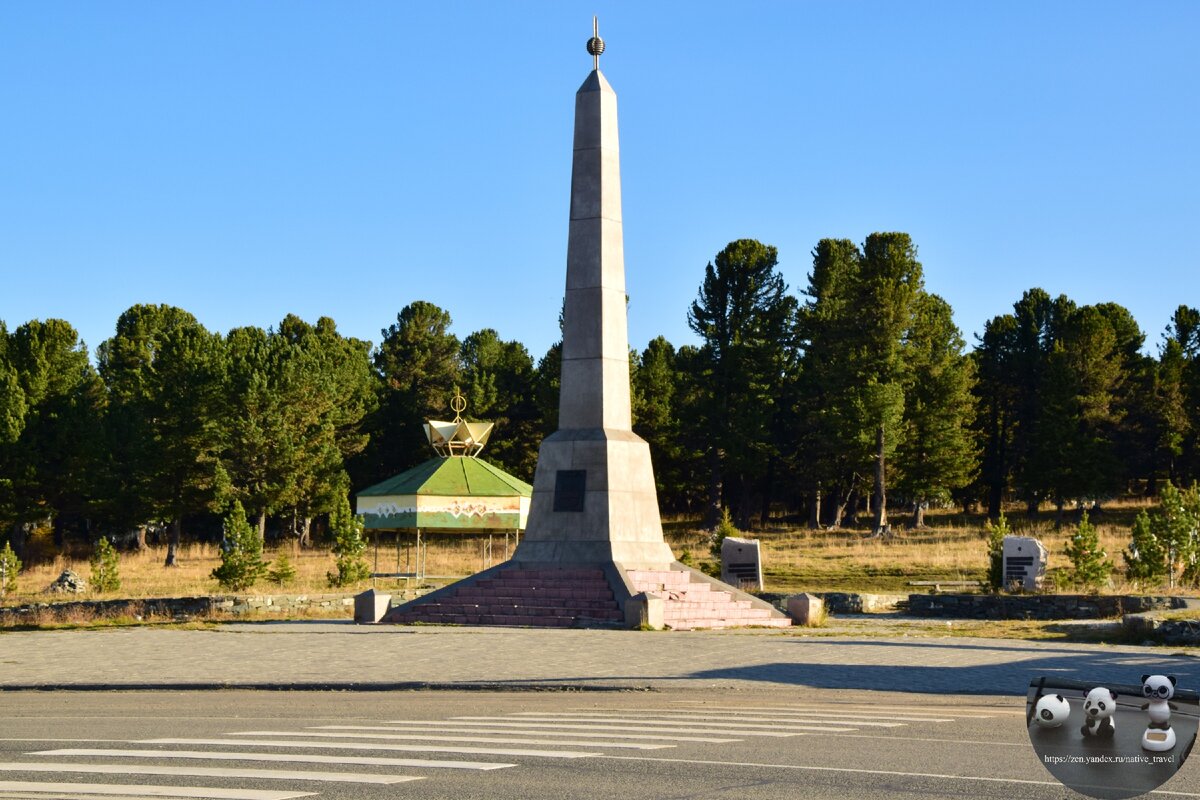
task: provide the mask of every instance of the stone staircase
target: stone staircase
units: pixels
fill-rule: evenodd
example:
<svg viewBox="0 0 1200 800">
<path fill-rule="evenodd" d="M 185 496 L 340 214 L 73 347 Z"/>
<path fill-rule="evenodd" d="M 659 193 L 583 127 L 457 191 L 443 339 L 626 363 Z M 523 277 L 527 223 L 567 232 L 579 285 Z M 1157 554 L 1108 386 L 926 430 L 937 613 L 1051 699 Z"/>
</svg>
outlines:
<svg viewBox="0 0 1200 800">
<path fill-rule="evenodd" d="M 453 593 L 392 610 L 383 621 L 402 624 L 415 622 L 472 625 L 502 625 L 548 627 L 601 627 L 620 626 L 625 620 L 601 569 L 525 569 L 512 567 L 459 588 Z"/>
<path fill-rule="evenodd" d="M 667 628 L 681 630 L 746 627 L 790 627 L 791 619 L 756 606 L 748 600 L 736 600 L 730 592 L 717 590 L 704 581 L 693 581 L 690 573 L 679 570 L 629 570 L 627 575 L 634 585 L 636 591 L 658 594 L 664 598 L 664 622 Z"/>
</svg>

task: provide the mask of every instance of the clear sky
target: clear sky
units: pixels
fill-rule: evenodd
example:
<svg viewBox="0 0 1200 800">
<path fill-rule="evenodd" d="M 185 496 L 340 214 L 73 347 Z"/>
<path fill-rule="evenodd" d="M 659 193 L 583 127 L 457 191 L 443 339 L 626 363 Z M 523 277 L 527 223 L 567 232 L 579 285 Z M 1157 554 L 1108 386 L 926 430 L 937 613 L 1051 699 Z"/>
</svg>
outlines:
<svg viewBox="0 0 1200 800">
<path fill-rule="evenodd" d="M 677 344 L 694 340 L 685 323 L 706 262 L 732 239 L 750 237 L 778 246 L 782 271 L 796 293 L 805 286 L 813 246 L 823 236 L 861 240 L 873 230 L 907 230 L 919 245 L 928 288 L 948 299 L 968 340 L 1034 285 L 1085 303 L 1115 300 L 1131 308 L 1154 350 L 1176 304 L 1200 305 L 1200 83 L 1195 38 L 1200 28 L 1200 2 L 562 2 L 7 2 L 0 3 L 0 316 L 11 328 L 30 318 L 65 317 L 94 349 L 132 303 L 170 303 L 189 310 L 211 329 L 274 324 L 286 314 L 334 317 L 343 333 L 376 341 L 406 303 L 423 298 L 450 310 L 460 337 L 485 326 L 525 343 L 537 359 L 556 337 L 565 266 L 573 97 L 592 65 L 584 46 L 597 12 L 607 47 L 601 67 L 618 93 L 631 341 L 638 348 L 660 333 Z"/>
</svg>

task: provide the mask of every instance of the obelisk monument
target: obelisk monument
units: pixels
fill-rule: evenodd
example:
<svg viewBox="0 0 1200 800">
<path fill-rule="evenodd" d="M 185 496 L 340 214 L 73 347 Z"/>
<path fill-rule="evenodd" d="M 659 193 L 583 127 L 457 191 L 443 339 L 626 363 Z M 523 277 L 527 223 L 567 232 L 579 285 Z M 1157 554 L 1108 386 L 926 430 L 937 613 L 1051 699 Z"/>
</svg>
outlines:
<svg viewBox="0 0 1200 800">
<path fill-rule="evenodd" d="M 676 562 L 663 537 L 649 446 L 632 431 L 616 95 L 598 67 L 604 47 L 594 23 L 593 35 L 586 45 L 594 67 L 576 94 L 572 176 L 564 311 L 559 429 L 541 443 L 525 535 L 510 560 L 389 609 L 384 622 L 579 627 L 643 626 L 682 629 L 752 626 L 786 627 L 790 621 L 770 604 Z"/>
<path fill-rule="evenodd" d="M 598 67 L 604 47 L 594 23 L 594 34 L 587 44 L 594 68 L 576 94 L 570 212 L 564 311 L 559 430 L 541 443 L 527 530 L 512 560 L 525 564 L 591 564 L 615 562 L 629 568 L 665 569 L 675 560 L 663 538 L 649 446 L 632 431 L 616 94 Z"/>
</svg>

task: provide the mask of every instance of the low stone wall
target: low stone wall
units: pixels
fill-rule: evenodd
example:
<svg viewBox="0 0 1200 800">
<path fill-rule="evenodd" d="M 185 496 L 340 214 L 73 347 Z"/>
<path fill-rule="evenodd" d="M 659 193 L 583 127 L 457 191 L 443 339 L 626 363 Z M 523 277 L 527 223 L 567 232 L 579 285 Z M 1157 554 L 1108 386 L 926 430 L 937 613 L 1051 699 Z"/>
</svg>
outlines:
<svg viewBox="0 0 1200 800">
<path fill-rule="evenodd" d="M 824 601 L 827 614 L 836 615 L 894 612 L 909 600 L 907 595 L 897 595 L 839 592 L 817 592 L 813 593 Z M 755 593 L 758 597 L 769 602 L 782 612 L 787 614 L 787 601 L 794 594 L 774 593 Z"/>
<path fill-rule="evenodd" d="M 908 596 L 908 614 L 917 617 L 966 618 L 971 619 L 1031 619 L 1036 620 L 1113 618 L 1128 614 L 1187 607 L 1183 598 L 1165 596 L 1069 595 L 922 594 Z"/>
<path fill-rule="evenodd" d="M 282 614 L 299 609 L 320 608 L 346 608 L 351 615 L 353 610 L 353 595 L 240 595 L 108 600 L 84 600 L 50 603 L 37 603 L 0 608 L 0 625 L 33 624 L 58 621 L 67 622 L 120 617 L 142 618 L 151 617 L 186 619 L 226 614 L 239 615 L 254 613 Z"/>
</svg>

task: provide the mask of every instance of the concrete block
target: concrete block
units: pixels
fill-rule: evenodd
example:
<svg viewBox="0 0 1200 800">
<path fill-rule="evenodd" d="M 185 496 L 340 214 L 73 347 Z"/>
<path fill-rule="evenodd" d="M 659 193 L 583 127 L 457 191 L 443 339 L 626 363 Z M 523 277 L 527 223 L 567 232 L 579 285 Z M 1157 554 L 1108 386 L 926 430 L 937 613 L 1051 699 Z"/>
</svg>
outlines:
<svg viewBox="0 0 1200 800">
<path fill-rule="evenodd" d="M 354 611 L 354 622 L 362 624 L 371 624 L 378 623 L 390 608 L 391 595 L 378 593 L 373 588 L 353 597 Z"/>
<path fill-rule="evenodd" d="M 625 622 L 631 628 L 647 628 L 655 630 L 662 630 L 665 625 L 664 617 L 665 613 L 665 601 L 661 595 L 650 593 L 641 593 L 628 599 L 625 604 Z"/>
<path fill-rule="evenodd" d="M 793 595 L 787 599 L 787 614 L 797 625 L 808 626 L 815 626 L 820 624 L 825 617 L 824 602 L 821 598 L 812 594 L 804 593 L 797 595 Z"/>
</svg>

